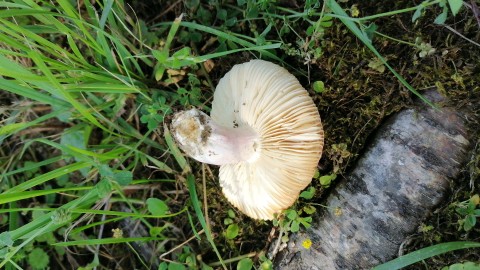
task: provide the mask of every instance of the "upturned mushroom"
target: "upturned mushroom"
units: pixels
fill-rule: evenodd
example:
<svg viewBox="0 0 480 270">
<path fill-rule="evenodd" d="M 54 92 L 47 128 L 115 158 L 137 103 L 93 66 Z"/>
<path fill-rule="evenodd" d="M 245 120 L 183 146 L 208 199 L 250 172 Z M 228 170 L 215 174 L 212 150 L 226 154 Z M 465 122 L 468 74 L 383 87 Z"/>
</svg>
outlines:
<svg viewBox="0 0 480 270">
<path fill-rule="evenodd" d="M 229 201 L 241 211 L 252 218 L 270 220 L 277 214 L 291 206 L 297 199 L 301 190 L 305 188 L 311 181 L 322 153 L 324 135 L 319 114 L 313 101 L 297 79 L 285 69 L 273 63 L 261 60 L 252 61 L 234 66 L 220 81 L 215 91 L 210 116 L 196 109 L 178 112 L 174 115 L 171 126 L 173 135 L 182 150 L 197 161 L 220 166 L 219 180 L 224 194 Z"/>
</svg>

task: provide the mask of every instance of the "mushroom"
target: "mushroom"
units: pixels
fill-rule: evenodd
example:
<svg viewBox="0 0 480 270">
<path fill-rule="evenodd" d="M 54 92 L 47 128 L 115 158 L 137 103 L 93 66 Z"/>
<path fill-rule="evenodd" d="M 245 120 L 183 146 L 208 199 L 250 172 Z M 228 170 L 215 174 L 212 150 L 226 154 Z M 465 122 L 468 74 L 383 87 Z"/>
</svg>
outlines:
<svg viewBox="0 0 480 270">
<path fill-rule="evenodd" d="M 194 108 L 176 113 L 171 124 L 172 133 L 180 147 L 186 154 L 198 161 L 220 166 L 219 180 L 224 194 L 231 204 L 252 218 L 270 220 L 277 214 L 291 206 L 297 199 L 301 190 L 305 188 L 311 181 L 322 153 L 324 135 L 318 110 L 306 91 L 295 77 L 285 69 L 273 63 L 261 60 L 252 61 L 234 66 L 219 82 L 214 94 L 210 116 Z"/>
</svg>

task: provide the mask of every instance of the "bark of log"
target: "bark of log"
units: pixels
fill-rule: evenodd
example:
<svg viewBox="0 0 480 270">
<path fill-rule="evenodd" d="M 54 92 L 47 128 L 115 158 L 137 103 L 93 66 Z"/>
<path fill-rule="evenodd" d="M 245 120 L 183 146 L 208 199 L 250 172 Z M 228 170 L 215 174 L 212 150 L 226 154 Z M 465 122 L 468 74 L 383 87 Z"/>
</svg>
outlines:
<svg viewBox="0 0 480 270">
<path fill-rule="evenodd" d="M 406 237 L 417 229 L 420 223 L 442 200 L 448 191 L 449 181 L 456 179 L 466 159 L 470 145 L 467 134 L 464 117 L 452 108 L 445 107 L 437 111 L 424 104 L 420 104 L 417 109 L 408 109 L 398 113 L 389 119 L 377 132 L 370 146 L 358 161 L 351 173 L 340 183 L 335 188 L 326 200 L 327 210 L 322 211 L 315 217 L 311 229 L 293 236 L 285 250 L 280 253 L 276 260 L 276 269 L 367 269 L 396 257 L 400 245 Z M 302 242 L 308 238 L 313 242 L 310 249 L 302 248 Z M 427 95 L 435 102 L 441 99 L 437 93 L 432 92 Z M 341 216 L 336 213 L 335 208 L 341 209 Z"/>
</svg>

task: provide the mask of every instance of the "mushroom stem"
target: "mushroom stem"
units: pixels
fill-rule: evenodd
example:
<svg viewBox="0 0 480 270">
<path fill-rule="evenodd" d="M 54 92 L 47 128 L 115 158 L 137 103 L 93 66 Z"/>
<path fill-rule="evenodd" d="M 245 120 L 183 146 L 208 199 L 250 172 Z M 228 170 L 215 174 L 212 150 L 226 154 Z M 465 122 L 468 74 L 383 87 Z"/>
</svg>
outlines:
<svg viewBox="0 0 480 270">
<path fill-rule="evenodd" d="M 240 126 L 231 128 L 220 125 L 216 123 L 206 114 L 194 108 L 187 111 L 182 111 L 175 114 L 172 121 L 171 127 L 173 136 L 184 152 L 193 158 L 201 162 L 217 165 L 233 164 L 244 161 L 249 162 L 256 160 L 258 158 L 260 149 L 260 137 L 250 126 Z"/>
</svg>

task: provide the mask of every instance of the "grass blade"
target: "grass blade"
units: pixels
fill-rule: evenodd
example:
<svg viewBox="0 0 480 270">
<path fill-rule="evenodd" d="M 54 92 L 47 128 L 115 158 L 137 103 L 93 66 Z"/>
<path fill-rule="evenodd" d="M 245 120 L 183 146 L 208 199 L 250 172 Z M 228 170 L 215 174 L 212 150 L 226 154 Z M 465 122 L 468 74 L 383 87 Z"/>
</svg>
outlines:
<svg viewBox="0 0 480 270">
<path fill-rule="evenodd" d="M 78 170 L 91 166 L 91 164 L 84 162 L 79 162 L 71 164 L 65 166 L 46 173 L 19 184 L 2 193 L 5 194 L 11 194 L 24 191 L 28 189 L 39 185 L 50 180 Z"/>
<path fill-rule="evenodd" d="M 198 198 L 195 186 L 195 178 L 192 174 L 188 174 L 187 177 L 187 183 L 188 189 L 190 193 L 190 198 L 196 214 L 202 227 L 204 230 L 207 237 L 207 239 L 214 250 L 220 262 L 225 270 L 227 269 L 219 252 L 214 242 L 213 238 L 209 229 L 206 223 L 206 222 L 205 218 L 201 209 L 200 202 Z"/>
<path fill-rule="evenodd" d="M 8 172 L 6 171 L 2 174 L 2 178 L 5 177 L 19 173 L 23 173 L 22 172 L 34 170 L 43 166 L 51 164 L 59 161 L 63 159 L 65 157 L 61 156 L 58 156 L 45 160 L 33 163 L 30 164 L 16 170 Z M 0 182 L 2 182 L 2 180 L 0 177 Z"/>
<path fill-rule="evenodd" d="M 175 143 L 171 134 L 167 126 L 165 124 L 164 127 L 164 137 L 167 144 L 169 148 L 171 153 L 174 157 L 177 162 L 182 169 L 183 173 L 187 173 L 191 171 L 190 167 L 187 161 Z"/>
<path fill-rule="evenodd" d="M 69 246 L 86 245 L 97 245 L 116 244 L 134 242 L 146 242 L 158 240 L 165 240 L 161 238 L 147 237 L 138 237 L 136 238 L 114 238 L 92 239 L 80 240 L 65 242 L 55 243 L 51 244 L 54 246 L 65 247 Z"/>
<path fill-rule="evenodd" d="M 185 27 L 209 33 L 222 38 L 226 40 L 229 40 L 243 46 L 247 48 L 256 46 L 256 44 L 250 42 L 239 38 L 235 36 L 207 26 L 196 24 L 198 23 L 186 22 L 184 21 L 180 23 L 180 25 Z M 258 51 L 262 54 L 269 58 L 276 60 L 280 62 L 284 62 L 282 60 L 274 54 L 264 49 L 259 49 Z M 159 25 L 167 25 L 172 23 L 162 23 Z"/>
<path fill-rule="evenodd" d="M 461 249 L 470 248 L 480 248 L 480 243 L 476 242 L 449 242 L 445 243 L 439 244 L 421 249 L 400 257 L 388 262 L 378 266 L 374 267 L 373 270 L 390 270 L 399 269 L 431 257 L 439 255 L 448 252 Z"/>
<path fill-rule="evenodd" d="M 36 197 L 53 194 L 64 193 L 62 192 L 76 191 L 89 190 L 93 187 L 83 186 L 85 187 L 65 188 L 56 189 L 44 190 L 24 191 L 12 193 L 4 193 L 0 194 L 0 205 L 3 204 Z M 6 212 L 12 212 L 12 209 L 6 209 L 5 213 Z"/>
<path fill-rule="evenodd" d="M 206 55 L 195 57 L 196 61 L 201 62 L 206 61 L 206 60 L 225 56 L 234 53 L 244 51 L 261 51 L 269 49 L 276 49 L 281 47 L 281 43 L 276 43 L 272 44 L 258 46 L 255 46 L 243 48 L 236 49 L 227 51 L 214 53 Z"/>
<path fill-rule="evenodd" d="M 13 123 L 5 125 L 0 127 L 0 143 L 2 142 L 5 136 L 6 135 L 10 135 L 14 133 L 16 133 L 22 130 L 29 128 L 42 122 L 48 120 L 57 116 L 62 113 L 60 112 L 62 111 L 56 111 L 49 113 L 29 122 Z"/>
<path fill-rule="evenodd" d="M 49 80 L 52 85 L 58 93 L 60 95 L 72 105 L 76 110 L 93 124 L 96 126 L 109 133 L 113 133 L 102 125 L 84 106 L 75 99 L 74 99 L 72 95 L 65 90 L 63 86 L 59 83 L 51 72 L 51 71 L 45 64 L 41 57 L 36 51 L 31 51 L 28 53 L 31 58 L 37 65 L 39 69 Z"/>
</svg>

